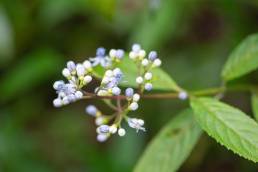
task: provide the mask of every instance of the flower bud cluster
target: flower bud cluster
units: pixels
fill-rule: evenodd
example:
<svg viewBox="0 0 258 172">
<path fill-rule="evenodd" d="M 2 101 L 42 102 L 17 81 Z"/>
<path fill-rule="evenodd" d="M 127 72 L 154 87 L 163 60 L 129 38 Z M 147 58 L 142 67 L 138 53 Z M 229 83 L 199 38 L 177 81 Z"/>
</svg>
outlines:
<svg viewBox="0 0 258 172">
<path fill-rule="evenodd" d="M 152 84 L 153 78 L 153 74 L 150 72 L 152 68 L 158 67 L 162 64 L 161 60 L 159 59 L 156 51 L 153 51 L 149 52 L 148 57 L 144 57 L 146 56 L 146 52 L 143 50 L 142 50 L 140 45 L 138 44 L 134 44 L 130 53 L 129 52 L 129 57 L 141 66 L 139 70 L 144 72 L 140 72 L 140 77 L 139 75 L 136 79 L 136 83 L 143 89 L 147 91 L 148 91 L 152 90 L 153 86 Z"/>
<path fill-rule="evenodd" d="M 94 106 L 92 105 L 87 106 L 85 110 L 87 114 L 95 118 L 95 122 L 97 126 L 96 133 L 97 131 L 97 140 L 101 142 L 105 141 L 112 135 L 117 134 L 122 137 L 126 134 L 126 130 L 121 126 L 123 121 L 126 121 L 129 127 L 136 129 L 137 133 L 140 130 L 145 131 L 144 125 L 144 121 L 140 119 L 128 117 L 128 114 L 138 109 L 140 97 L 144 90 L 150 91 L 152 88 L 153 74 L 150 70 L 161 65 L 161 60 L 157 57 L 157 53 L 155 51 L 151 51 L 148 55 L 146 53 L 139 44 L 134 44 L 131 51 L 129 53 L 129 58 L 135 62 L 139 70 L 138 74 L 140 75 L 136 77 L 136 82 L 140 88 L 136 93 L 133 88 L 126 88 L 124 91 L 120 85 L 125 75 L 117 63 L 122 63 L 126 53 L 121 49 L 111 49 L 107 55 L 104 47 L 97 48 L 95 57 L 90 58 L 82 63 L 76 63 L 72 61 L 68 61 L 66 66 L 62 71 L 63 76 L 67 79 L 67 82 L 61 80 L 55 82 L 53 86 L 57 94 L 57 98 L 53 100 L 54 107 L 60 107 L 62 106 L 83 98 L 89 98 L 96 97 L 101 99 L 108 98 L 116 100 L 116 107 L 112 101 L 106 102 L 115 112 L 111 115 L 105 115 Z M 100 83 L 93 93 L 83 91 L 83 87 L 92 82 L 93 77 L 99 79 Z M 105 71 L 102 77 L 96 76 L 97 66 L 99 66 L 105 69 Z M 182 94 L 179 98 L 184 99 L 186 96 Z"/>
</svg>

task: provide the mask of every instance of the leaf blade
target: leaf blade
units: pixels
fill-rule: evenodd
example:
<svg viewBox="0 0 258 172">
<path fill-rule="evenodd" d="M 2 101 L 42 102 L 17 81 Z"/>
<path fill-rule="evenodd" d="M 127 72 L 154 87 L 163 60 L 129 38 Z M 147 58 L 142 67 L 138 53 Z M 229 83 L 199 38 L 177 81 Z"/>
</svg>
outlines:
<svg viewBox="0 0 258 172">
<path fill-rule="evenodd" d="M 249 73 L 254 70 L 258 68 L 258 33 L 254 35 L 248 36 L 246 39 L 235 48 L 229 57 L 229 58 L 223 68 L 222 72 L 222 76 L 225 81 L 228 81 L 239 77 Z"/>
<path fill-rule="evenodd" d="M 239 110 L 216 100 L 211 98 L 192 98 L 191 101 L 191 106 L 193 109 L 195 118 L 202 128 L 204 130 L 212 137 L 220 143 L 237 154 L 245 158 L 253 161 L 258 163 L 258 124 L 249 117 Z"/>
<path fill-rule="evenodd" d="M 252 98 L 252 108 L 254 116 L 257 122 L 258 120 L 258 95 L 255 93 L 253 93 Z"/>
<path fill-rule="evenodd" d="M 179 115 L 170 121 L 160 132 L 153 140 L 149 145 L 135 168 L 133 172 L 157 172 L 155 171 L 164 172 L 171 172 L 176 171 L 188 156 L 201 135 L 201 129 L 194 120 L 192 110 L 188 109 L 179 114 Z"/>
</svg>

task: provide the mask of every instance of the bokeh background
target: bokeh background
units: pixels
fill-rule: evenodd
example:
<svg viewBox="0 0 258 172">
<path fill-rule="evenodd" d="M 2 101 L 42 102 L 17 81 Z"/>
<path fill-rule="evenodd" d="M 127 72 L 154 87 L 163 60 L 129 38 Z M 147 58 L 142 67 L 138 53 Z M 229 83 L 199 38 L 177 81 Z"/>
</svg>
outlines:
<svg viewBox="0 0 258 172">
<path fill-rule="evenodd" d="M 249 34 L 258 32 L 258 1 L 234 0 L 0 0 L 0 106 L 0 172 L 52 172 L 56 171 L 71 172 L 130 172 L 147 144 L 167 121 L 189 104 L 176 100 L 145 100 L 141 102 L 141 108 L 134 115 L 145 119 L 148 133 L 136 133 L 130 128 L 125 138 L 113 137 L 105 144 L 96 142 L 95 128 L 93 119 L 86 115 L 84 111 L 86 104 L 95 103 L 104 111 L 108 111 L 106 106 L 99 102 L 87 101 L 81 101 L 59 109 L 53 108 L 52 101 L 56 96 L 52 87 L 53 81 L 62 79 L 61 71 L 67 61 L 72 59 L 78 62 L 95 55 L 96 47 L 103 46 L 107 48 L 122 48 L 129 50 L 132 43 L 141 43 L 144 49 L 158 51 L 163 62 L 163 67 L 181 86 L 193 90 L 221 85 L 220 71 L 229 54 L 238 43 Z M 204 133 L 192 153 L 179 171 L 184 172 L 257 172 L 258 165 L 243 159 L 219 145 Z M 249 93 L 237 94 L 233 93 L 226 96 L 225 101 L 238 106 L 247 113 L 251 115 Z M 257 71 L 242 79 L 246 82 L 257 82 Z"/>
</svg>

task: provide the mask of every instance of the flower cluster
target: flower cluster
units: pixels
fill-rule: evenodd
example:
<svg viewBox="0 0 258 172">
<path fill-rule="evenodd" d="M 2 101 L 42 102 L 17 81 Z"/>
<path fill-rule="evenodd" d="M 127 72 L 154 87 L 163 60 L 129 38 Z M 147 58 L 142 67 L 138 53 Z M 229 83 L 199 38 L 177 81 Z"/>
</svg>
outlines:
<svg viewBox="0 0 258 172">
<path fill-rule="evenodd" d="M 138 84 L 142 91 L 144 89 L 147 91 L 149 91 L 153 89 L 152 80 L 153 76 L 150 70 L 161 65 L 161 60 L 159 59 L 156 51 L 151 51 L 148 55 L 148 57 L 146 57 L 146 53 L 145 50 L 141 49 L 141 46 L 138 44 L 134 44 L 132 47 L 132 49 L 129 54 L 129 58 L 133 60 L 141 67 L 138 68 L 143 70 L 139 70 L 139 75 L 136 79 L 136 83 Z"/>
<path fill-rule="evenodd" d="M 145 131 L 144 125 L 144 121 L 141 119 L 129 117 L 130 112 L 138 110 L 139 104 L 139 100 L 144 91 L 144 90 L 149 91 L 152 89 L 153 74 L 150 70 L 161 65 L 161 61 L 158 57 L 156 51 L 151 51 L 146 57 L 146 53 L 139 44 L 134 44 L 131 51 L 129 53 L 129 58 L 134 61 L 137 66 L 138 71 L 138 75 L 135 79 L 139 87 L 136 92 L 133 88 L 127 88 L 123 89 L 121 85 L 124 75 L 130 75 L 127 73 L 123 73 L 123 69 L 118 67 L 118 64 L 123 62 L 123 58 L 127 58 L 123 49 L 111 49 L 107 55 L 106 50 L 101 47 L 96 50 L 96 56 L 84 61 L 83 63 L 76 63 L 72 61 L 67 62 L 66 66 L 62 72 L 63 76 L 67 79 L 67 82 L 61 80 L 55 82 L 53 86 L 58 96 L 54 99 L 53 104 L 56 107 L 60 107 L 80 99 L 87 98 L 98 98 L 100 99 L 114 110 L 113 114 L 109 115 L 103 113 L 93 105 L 87 106 L 85 110 L 89 115 L 95 118 L 95 123 L 97 126 L 96 133 L 97 131 L 97 140 L 101 142 L 105 141 L 112 135 L 117 133 L 121 137 L 125 135 L 126 131 L 122 126 L 123 120 L 127 123 L 129 127 L 133 128 L 137 131 Z M 95 88 L 95 92 L 89 93 L 82 88 L 88 84 L 94 79 L 92 78 L 99 80 L 99 86 Z M 97 66 L 100 66 L 105 69 L 103 76 L 96 75 Z M 116 101 L 116 106 L 114 103 L 111 99 Z"/>
</svg>

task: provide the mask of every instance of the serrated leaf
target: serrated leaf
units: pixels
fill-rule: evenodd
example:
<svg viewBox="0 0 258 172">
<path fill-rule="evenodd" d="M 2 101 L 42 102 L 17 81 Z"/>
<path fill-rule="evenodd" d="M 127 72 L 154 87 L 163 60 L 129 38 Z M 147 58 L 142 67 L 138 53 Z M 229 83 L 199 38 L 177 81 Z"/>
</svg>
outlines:
<svg viewBox="0 0 258 172">
<path fill-rule="evenodd" d="M 222 72 L 222 76 L 225 81 L 228 81 L 239 77 L 249 73 L 254 70 L 258 68 L 258 33 L 254 35 L 248 36 L 240 45 L 236 47 L 236 48 L 229 57 L 229 58 L 224 67 Z"/>
<path fill-rule="evenodd" d="M 179 91 L 181 90 L 179 86 L 176 83 L 166 72 L 159 68 L 154 68 L 156 69 L 152 69 L 151 71 L 153 75 L 153 80 L 152 85 L 153 83 L 153 89 L 160 90 L 164 90 Z M 124 75 L 124 76 L 123 80 L 120 85 L 122 86 L 129 87 L 137 87 L 136 81 L 137 73 L 138 73 L 137 66 L 132 60 L 130 60 L 128 56 L 125 56 L 120 64 L 116 65 L 123 71 Z M 102 68 L 98 66 L 95 70 L 95 74 L 100 77 L 104 75 L 105 70 Z"/>
<path fill-rule="evenodd" d="M 258 94 L 255 94 L 255 92 L 252 96 L 252 108 L 255 119 L 258 121 Z"/>
<path fill-rule="evenodd" d="M 188 156 L 192 150 L 201 135 L 201 129 L 195 121 L 193 117 L 193 113 L 191 109 L 188 109 L 182 112 L 168 123 L 151 142 L 148 146 L 135 168 L 134 172 L 173 172 L 177 170 L 182 164 Z"/>
<path fill-rule="evenodd" d="M 192 98 L 191 101 L 191 106 L 194 111 L 194 115 L 196 119 L 203 129 L 212 137 L 220 143 L 239 155 L 245 158 L 253 161 L 258 163 L 258 125 L 255 121 L 239 110 L 226 104 L 214 99 L 210 98 Z"/>
</svg>

